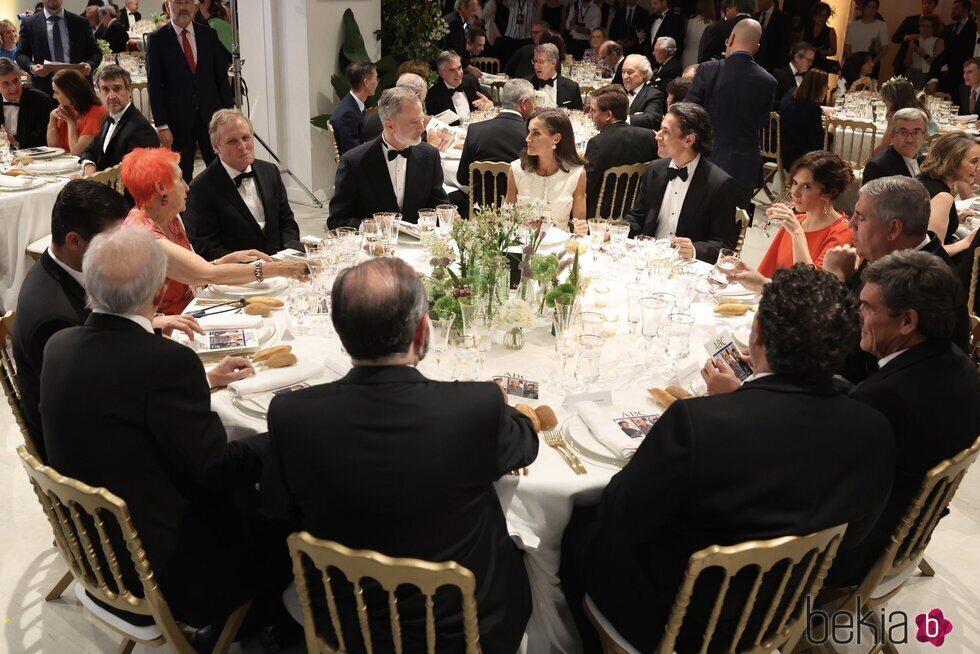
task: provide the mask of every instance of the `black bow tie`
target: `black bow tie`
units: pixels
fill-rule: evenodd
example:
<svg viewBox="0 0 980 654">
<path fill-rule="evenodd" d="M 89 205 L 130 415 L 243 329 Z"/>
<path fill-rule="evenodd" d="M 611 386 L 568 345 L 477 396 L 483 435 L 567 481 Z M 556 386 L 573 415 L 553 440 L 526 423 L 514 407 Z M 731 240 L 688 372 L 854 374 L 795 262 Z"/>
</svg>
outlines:
<svg viewBox="0 0 980 654">
<path fill-rule="evenodd" d="M 658 19 L 662 20 L 666 17 L 666 13 L 662 13 L 660 14 L 654 14 L 653 16 L 653 20 L 658 20 Z"/>
<path fill-rule="evenodd" d="M 4 106 L 20 106 L 20 102 L 11 102 L 3 101 L 2 104 Z"/>
<path fill-rule="evenodd" d="M 254 178 L 256 172 L 252 171 L 241 173 L 234 178 L 234 181 L 236 188 L 240 188 L 244 180 L 248 178 Z"/>
<path fill-rule="evenodd" d="M 389 149 L 387 153 L 387 157 L 388 161 L 394 161 L 399 155 L 407 159 L 409 155 L 411 148 L 407 146 L 404 150 L 398 151 L 393 149 Z"/>
<path fill-rule="evenodd" d="M 450 89 L 451 95 L 453 94 L 460 93 L 465 93 L 465 90 L 461 87 L 463 86 L 460 86 L 454 89 Z"/>
<path fill-rule="evenodd" d="M 795 75 L 793 76 L 797 77 L 801 77 L 805 74 L 802 72 L 797 72 L 793 74 Z"/>
<path fill-rule="evenodd" d="M 548 80 L 541 80 L 537 77 L 535 80 L 535 89 L 540 89 L 546 86 L 554 86 L 557 78 L 553 78 Z"/>
<path fill-rule="evenodd" d="M 111 115 L 106 115 L 106 120 L 108 125 L 113 125 L 117 122 L 116 121 Z"/>
<path fill-rule="evenodd" d="M 667 172 L 668 182 L 676 178 L 680 178 L 682 181 L 686 181 L 688 177 L 688 172 L 686 167 L 680 168 L 672 168 L 668 167 Z"/>
</svg>

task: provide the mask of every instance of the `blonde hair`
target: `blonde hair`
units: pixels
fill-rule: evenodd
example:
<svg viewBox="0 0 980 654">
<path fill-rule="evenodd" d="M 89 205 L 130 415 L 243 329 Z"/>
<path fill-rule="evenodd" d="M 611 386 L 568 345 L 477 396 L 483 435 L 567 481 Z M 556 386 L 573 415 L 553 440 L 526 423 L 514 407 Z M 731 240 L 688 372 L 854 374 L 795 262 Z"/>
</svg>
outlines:
<svg viewBox="0 0 980 654">
<path fill-rule="evenodd" d="M 221 128 L 226 126 L 236 119 L 241 119 L 249 126 L 249 130 L 254 133 L 254 129 L 249 118 L 240 111 L 236 109 L 220 109 L 214 113 L 208 127 L 210 141 L 213 145 L 218 143 L 220 131 Z"/>
<path fill-rule="evenodd" d="M 943 180 L 954 178 L 958 166 L 971 148 L 978 143 L 977 139 L 962 131 L 953 131 L 938 136 L 933 142 L 925 159 L 920 168 L 921 172 L 930 177 Z"/>
</svg>

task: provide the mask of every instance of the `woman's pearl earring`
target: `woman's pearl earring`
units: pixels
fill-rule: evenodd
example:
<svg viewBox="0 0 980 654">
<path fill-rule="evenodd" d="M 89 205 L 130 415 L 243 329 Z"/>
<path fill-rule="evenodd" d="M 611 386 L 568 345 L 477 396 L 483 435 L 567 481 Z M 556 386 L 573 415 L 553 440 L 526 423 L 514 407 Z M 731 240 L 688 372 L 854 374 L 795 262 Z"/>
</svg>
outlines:
<svg viewBox="0 0 980 654">
<path fill-rule="evenodd" d="M 557 148 L 557 144 L 553 144 L 552 147 L 553 150 L 556 150 Z"/>
</svg>

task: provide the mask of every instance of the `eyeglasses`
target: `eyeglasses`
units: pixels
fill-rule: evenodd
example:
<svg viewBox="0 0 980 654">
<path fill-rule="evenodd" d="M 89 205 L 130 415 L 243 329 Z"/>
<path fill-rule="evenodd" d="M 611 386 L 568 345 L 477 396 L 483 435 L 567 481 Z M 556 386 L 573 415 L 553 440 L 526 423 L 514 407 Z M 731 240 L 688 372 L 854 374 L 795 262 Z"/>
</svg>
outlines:
<svg viewBox="0 0 980 654">
<path fill-rule="evenodd" d="M 903 129 L 898 129 L 895 133 L 898 138 L 904 139 L 908 139 L 910 136 L 916 138 L 921 138 L 926 134 L 925 130 L 919 129 L 913 130 L 911 131 Z"/>
</svg>

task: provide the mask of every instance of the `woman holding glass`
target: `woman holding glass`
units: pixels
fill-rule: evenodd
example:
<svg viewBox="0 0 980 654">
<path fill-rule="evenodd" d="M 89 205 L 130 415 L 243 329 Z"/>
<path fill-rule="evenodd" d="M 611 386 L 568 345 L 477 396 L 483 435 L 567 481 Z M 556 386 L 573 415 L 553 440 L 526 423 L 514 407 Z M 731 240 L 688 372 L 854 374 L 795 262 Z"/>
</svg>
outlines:
<svg viewBox="0 0 980 654">
<path fill-rule="evenodd" d="M 266 255 L 256 250 L 232 252 L 210 263 L 193 252 L 179 215 L 186 209 L 187 186 L 178 165 L 180 155 L 165 148 L 139 148 L 123 158 L 121 170 L 122 180 L 137 204 L 125 220 L 122 228 L 146 228 L 159 240 L 168 260 L 165 296 L 158 311 L 170 315 L 181 313 L 194 297 L 192 287 L 210 284 L 245 284 L 273 277 L 303 278 L 306 274 L 306 264 L 301 262 L 273 261 Z"/>
<path fill-rule="evenodd" d="M 559 109 L 545 109 L 533 114 L 528 122 L 528 135 L 519 159 L 512 162 L 508 174 L 506 202 L 512 204 L 541 203 L 552 208 L 554 225 L 561 228 L 567 227 L 569 216 L 573 219 L 575 233 L 582 235 L 589 233 L 586 218 L 586 188 L 585 161 L 577 152 L 571 123 L 565 112 Z"/>
<path fill-rule="evenodd" d="M 877 91 L 878 85 L 877 81 L 871 77 L 874 67 L 874 60 L 868 52 L 861 51 L 851 54 L 843 64 L 837 83 L 838 99 L 845 93 L 861 91 Z"/>
<path fill-rule="evenodd" d="M 975 181 L 980 163 L 980 146 L 976 138 L 961 131 L 953 131 L 936 138 L 920 168 L 921 172 L 916 177 L 926 188 L 931 198 L 929 228 L 943 243 L 948 254 L 952 257 L 966 250 L 972 242 L 972 235 L 957 241 L 956 232 L 960 225 L 960 217 L 955 205 L 952 189 L 958 182 L 971 186 Z"/>
<path fill-rule="evenodd" d="M 73 155 L 80 156 L 100 132 L 102 123 L 107 111 L 96 94 L 90 82 L 78 71 L 71 69 L 57 71 L 52 79 L 53 97 L 58 103 L 58 107 L 51 111 L 46 135 L 48 147 L 59 147 Z"/>
</svg>

